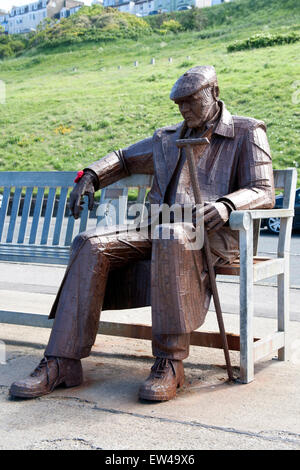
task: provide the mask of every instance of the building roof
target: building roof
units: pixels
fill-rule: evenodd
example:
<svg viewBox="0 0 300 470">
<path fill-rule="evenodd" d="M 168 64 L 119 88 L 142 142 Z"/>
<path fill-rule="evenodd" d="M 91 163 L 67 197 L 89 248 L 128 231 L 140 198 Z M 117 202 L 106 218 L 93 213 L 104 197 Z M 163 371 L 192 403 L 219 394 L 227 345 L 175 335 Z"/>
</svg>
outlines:
<svg viewBox="0 0 300 470">
<path fill-rule="evenodd" d="M 48 16 L 52 18 L 53 17 L 60 12 L 64 5 L 65 0 L 49 0 L 47 6 L 47 16 Z"/>
<path fill-rule="evenodd" d="M 69 9 L 84 5 L 84 3 L 80 1 L 74 0 L 65 0 L 65 8 Z"/>
<path fill-rule="evenodd" d="M 72 8 L 74 8 L 78 6 L 83 6 L 84 4 L 83 2 L 75 0 L 48 0 L 47 8 L 47 12 L 49 17 L 53 17 L 59 13 L 64 7 L 68 10 Z"/>
</svg>

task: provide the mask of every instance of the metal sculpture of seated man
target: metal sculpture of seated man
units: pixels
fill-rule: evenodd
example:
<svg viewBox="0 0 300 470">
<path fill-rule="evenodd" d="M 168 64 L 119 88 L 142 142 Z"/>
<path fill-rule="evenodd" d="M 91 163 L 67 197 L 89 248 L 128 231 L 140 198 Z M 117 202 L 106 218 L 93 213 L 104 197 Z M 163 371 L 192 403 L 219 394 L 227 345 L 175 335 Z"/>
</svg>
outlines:
<svg viewBox="0 0 300 470">
<path fill-rule="evenodd" d="M 97 334 L 100 314 L 102 308 L 129 308 L 152 304 L 152 348 L 155 361 L 149 376 L 141 386 L 139 392 L 140 398 L 148 400 L 168 400 L 175 397 L 177 388 L 184 383 L 183 360 L 188 357 L 190 333 L 203 324 L 210 303 L 211 293 L 203 250 L 191 250 L 189 236 L 183 223 L 173 223 L 173 237 L 165 239 L 159 235 L 164 227 L 158 222 L 154 238 L 143 231 L 127 231 L 121 227 L 116 231 L 103 232 L 100 228 L 80 234 L 73 241 L 69 264 L 50 315 L 55 320 L 44 357 L 39 365 L 27 379 L 11 384 L 10 395 L 21 397 L 36 397 L 52 392 L 58 385 L 77 386 L 83 382 L 81 360 L 89 355 Z M 150 204 L 195 204 L 185 154 L 176 147 L 176 139 L 210 136 L 210 143 L 200 158 L 196 147 L 194 151 L 197 167 L 197 175 L 204 201 L 204 222 L 208 233 L 214 264 L 231 263 L 238 257 L 238 232 L 232 231 L 227 223 L 232 210 L 270 208 L 274 206 L 274 192 L 272 164 L 264 122 L 251 118 L 231 115 L 220 98 L 215 68 L 211 66 L 198 66 L 189 70 L 177 80 L 169 96 L 178 106 L 184 121 L 174 126 L 158 129 L 153 135 L 124 149 L 113 152 L 93 163 L 85 170 L 71 193 L 70 206 L 73 216 L 78 219 L 82 195 L 88 194 L 90 209 L 93 204 L 94 192 L 133 173 L 151 174 L 154 178 L 148 198 Z M 142 260 L 152 260 L 148 264 L 138 263 Z"/>
</svg>

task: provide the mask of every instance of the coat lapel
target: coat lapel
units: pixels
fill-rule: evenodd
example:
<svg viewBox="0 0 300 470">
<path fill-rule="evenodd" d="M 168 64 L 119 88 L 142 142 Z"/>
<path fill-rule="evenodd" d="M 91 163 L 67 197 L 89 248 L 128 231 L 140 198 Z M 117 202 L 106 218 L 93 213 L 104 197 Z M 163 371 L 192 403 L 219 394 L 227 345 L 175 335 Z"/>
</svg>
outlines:
<svg viewBox="0 0 300 470">
<path fill-rule="evenodd" d="M 178 125 L 167 127 L 169 128 L 162 129 L 158 132 L 154 143 L 155 163 L 158 184 L 161 192 L 162 199 L 163 199 L 166 189 L 174 172 L 180 156 L 180 151 L 176 145 L 176 140 L 182 138 L 186 131 L 186 126 L 184 122 Z"/>
</svg>

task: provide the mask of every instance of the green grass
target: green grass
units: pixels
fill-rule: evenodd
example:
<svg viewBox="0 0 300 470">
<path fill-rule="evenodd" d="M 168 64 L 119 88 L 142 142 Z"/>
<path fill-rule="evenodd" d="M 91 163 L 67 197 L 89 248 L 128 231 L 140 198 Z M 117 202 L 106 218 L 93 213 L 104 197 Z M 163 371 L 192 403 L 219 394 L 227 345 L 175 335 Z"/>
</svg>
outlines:
<svg viewBox="0 0 300 470">
<path fill-rule="evenodd" d="M 242 28 L 246 28 L 253 27 L 258 28 L 265 27 L 272 24 L 273 27 L 287 26 L 297 23 L 300 14 L 299 7 L 299 0 L 235 0 L 229 3 L 225 3 L 208 8 L 194 9 L 188 11 L 165 13 L 161 15 L 152 15 L 144 18 L 154 29 L 160 27 L 162 22 L 171 18 L 179 21 L 185 30 L 192 29 L 202 30 L 210 28 L 213 29 L 225 29 L 231 26 L 236 31 Z"/>
<path fill-rule="evenodd" d="M 0 170 L 77 170 L 100 158 L 110 151 L 123 147 L 152 134 L 156 128 L 178 122 L 182 119 L 176 106 L 169 98 L 170 89 L 177 78 L 190 66 L 202 64 L 211 64 L 215 66 L 218 74 L 222 98 L 232 113 L 261 119 L 266 122 L 275 168 L 285 168 L 299 162 L 300 70 L 299 62 L 300 50 L 299 43 L 227 54 L 227 45 L 238 39 L 246 39 L 249 35 L 266 31 L 282 33 L 297 29 L 297 16 L 283 24 L 278 24 L 276 15 L 274 26 L 271 21 L 259 27 L 250 24 L 247 28 L 226 26 L 220 36 L 213 36 L 202 40 L 203 32 L 192 31 L 163 36 L 155 34 L 136 41 L 122 40 L 107 44 L 91 43 L 59 48 L 48 52 L 29 51 L 24 56 L 0 62 L 0 79 L 6 83 L 7 98 L 5 106 L 0 104 Z M 155 66 L 149 65 L 152 56 L 157 60 Z M 168 64 L 168 57 L 173 57 L 173 64 Z M 139 63 L 139 68 L 132 65 L 136 59 Z"/>
</svg>

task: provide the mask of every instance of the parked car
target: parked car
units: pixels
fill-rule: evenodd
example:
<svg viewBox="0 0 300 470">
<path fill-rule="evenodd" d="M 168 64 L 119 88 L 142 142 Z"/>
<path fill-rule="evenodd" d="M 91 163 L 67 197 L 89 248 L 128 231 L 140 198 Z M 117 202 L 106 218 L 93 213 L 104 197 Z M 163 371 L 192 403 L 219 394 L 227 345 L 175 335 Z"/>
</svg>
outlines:
<svg viewBox="0 0 300 470">
<path fill-rule="evenodd" d="M 189 5 L 187 6 L 182 6 L 178 8 L 177 7 L 177 11 L 180 11 L 189 10 L 193 8 Z"/>
<path fill-rule="evenodd" d="M 263 219 L 261 224 L 261 228 L 267 227 L 268 231 L 275 234 L 279 234 L 280 228 L 280 218 L 271 218 L 267 219 Z M 293 229 L 300 229 L 300 189 L 299 187 L 296 191 L 295 204 L 295 215 L 293 221 Z M 276 195 L 276 200 L 274 208 L 282 208 L 283 201 L 283 197 L 282 195 L 278 195 L 277 197 Z"/>
</svg>

